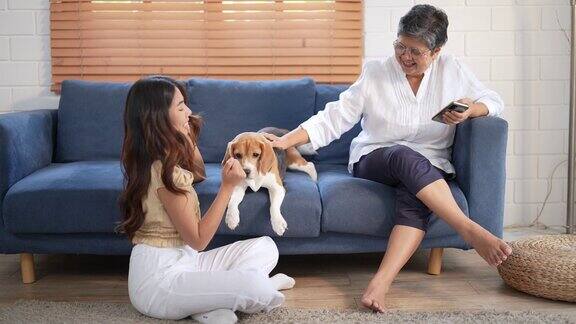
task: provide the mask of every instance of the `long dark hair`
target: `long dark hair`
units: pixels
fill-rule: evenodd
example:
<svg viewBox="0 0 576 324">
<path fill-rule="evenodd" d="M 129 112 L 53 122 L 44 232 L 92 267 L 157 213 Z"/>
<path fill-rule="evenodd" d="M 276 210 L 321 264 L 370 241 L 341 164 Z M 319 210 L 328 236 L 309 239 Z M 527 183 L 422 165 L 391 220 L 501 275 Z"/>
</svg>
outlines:
<svg viewBox="0 0 576 324">
<path fill-rule="evenodd" d="M 169 120 L 169 110 L 177 89 L 181 92 L 186 103 L 187 97 L 185 87 L 180 83 L 168 77 L 162 76 L 152 76 L 136 81 L 131 87 L 127 97 L 124 114 L 124 130 L 125 134 L 121 156 L 124 178 L 124 189 L 119 200 L 123 221 L 117 226 L 117 231 L 127 234 L 130 240 L 143 223 L 145 217 L 142 205 L 142 201 L 147 194 L 151 179 L 151 168 L 153 161 L 160 160 L 163 166 L 161 178 L 167 190 L 179 194 L 185 194 L 185 191 L 175 186 L 172 176 L 175 165 L 195 173 L 197 167 L 193 160 L 193 153 L 196 145 L 201 124 L 201 118 L 195 114 L 190 117 L 190 133 L 186 135 L 177 130 Z"/>
</svg>

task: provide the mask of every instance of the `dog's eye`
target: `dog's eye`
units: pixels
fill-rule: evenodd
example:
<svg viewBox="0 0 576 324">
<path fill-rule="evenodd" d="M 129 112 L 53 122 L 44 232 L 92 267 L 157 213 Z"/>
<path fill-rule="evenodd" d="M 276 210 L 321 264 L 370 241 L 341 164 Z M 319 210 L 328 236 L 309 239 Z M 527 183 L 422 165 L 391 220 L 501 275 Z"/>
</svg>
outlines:
<svg viewBox="0 0 576 324">
<path fill-rule="evenodd" d="M 235 156 L 235 158 L 239 159 L 243 156 L 239 153 L 237 153 L 233 156 Z"/>
<path fill-rule="evenodd" d="M 261 155 L 258 153 L 253 153 L 253 157 L 258 157 Z"/>
</svg>

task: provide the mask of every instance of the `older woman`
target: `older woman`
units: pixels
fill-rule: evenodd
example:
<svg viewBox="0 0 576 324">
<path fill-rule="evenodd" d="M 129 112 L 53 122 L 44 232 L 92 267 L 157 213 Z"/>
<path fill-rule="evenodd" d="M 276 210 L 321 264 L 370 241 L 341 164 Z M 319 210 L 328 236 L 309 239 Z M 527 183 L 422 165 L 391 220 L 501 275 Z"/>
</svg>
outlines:
<svg viewBox="0 0 576 324">
<path fill-rule="evenodd" d="M 475 117 L 499 115 L 503 109 L 503 102 L 498 94 L 488 89 L 456 58 L 441 54 L 441 49 L 447 40 L 448 19 L 443 11 L 429 5 L 415 5 L 400 21 L 396 40 L 393 44 L 395 55 L 380 61 L 372 61 L 365 64 L 359 79 L 334 102 L 328 103 L 326 108 L 283 137 L 267 136 L 275 147 L 286 148 L 310 142 L 316 148 L 328 145 L 361 120 L 362 131 L 352 142 L 350 150 L 349 170 L 354 176 L 375 181 L 396 187 L 396 203 L 395 222 L 384 257 L 377 272 L 369 284 L 362 298 L 362 304 L 376 311 L 383 311 L 385 296 L 395 276 L 415 251 L 423 238 L 432 212 L 449 224 L 492 266 L 498 266 L 512 251 L 507 244 L 468 218 L 457 205 L 445 180 L 456 175 L 450 159 L 456 124 Z M 444 124 L 430 120 L 443 107 L 453 101 L 459 101 L 470 106 L 465 112 L 448 112 L 443 115 Z"/>
</svg>

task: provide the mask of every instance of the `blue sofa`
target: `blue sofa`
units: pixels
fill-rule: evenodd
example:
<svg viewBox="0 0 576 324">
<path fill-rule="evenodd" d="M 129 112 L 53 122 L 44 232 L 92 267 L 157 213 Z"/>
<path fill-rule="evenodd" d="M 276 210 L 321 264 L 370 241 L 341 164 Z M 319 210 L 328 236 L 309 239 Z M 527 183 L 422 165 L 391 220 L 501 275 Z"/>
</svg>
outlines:
<svg viewBox="0 0 576 324">
<path fill-rule="evenodd" d="M 7 254 L 21 253 L 24 281 L 33 281 L 33 254 L 73 253 L 84 254 L 129 254 L 132 246 L 125 236 L 113 233 L 120 216 L 117 202 L 123 183 L 119 159 L 123 135 L 122 123 L 124 103 L 130 84 L 65 81 L 62 86 L 59 109 L 0 114 L 0 252 Z M 288 172 L 285 181 L 287 193 L 281 209 L 289 227 L 283 237 L 277 237 L 272 230 L 269 219 L 269 202 L 266 192 L 248 193 L 240 207 L 241 223 L 233 232 L 222 222 L 211 248 L 247 237 L 266 235 L 273 237 L 277 243 L 281 254 L 315 254 L 373 252 L 385 250 L 394 215 L 394 189 L 385 185 L 352 177 L 347 171 L 349 143 L 360 131 L 359 124 L 311 158 L 317 167 L 319 177 L 317 184 L 302 172 Z M 268 125 L 291 129 L 325 107 L 326 102 L 335 101 L 346 87 L 316 84 L 310 79 L 252 82 L 199 79 L 186 80 L 190 108 L 203 116 L 205 122 L 199 145 L 206 163 L 207 180 L 195 186 L 203 212 L 209 207 L 219 187 L 221 162 L 227 142 L 240 132 L 257 130 Z M 505 155 L 507 136 L 507 123 L 500 118 L 482 117 L 458 125 L 453 152 L 453 162 L 457 171 L 457 178 L 449 184 L 455 198 L 467 215 L 496 235 L 502 236 L 505 177 Z M 435 248 L 435 258 L 441 257 L 441 248 L 470 248 L 447 224 L 433 216 L 421 248 Z"/>
</svg>

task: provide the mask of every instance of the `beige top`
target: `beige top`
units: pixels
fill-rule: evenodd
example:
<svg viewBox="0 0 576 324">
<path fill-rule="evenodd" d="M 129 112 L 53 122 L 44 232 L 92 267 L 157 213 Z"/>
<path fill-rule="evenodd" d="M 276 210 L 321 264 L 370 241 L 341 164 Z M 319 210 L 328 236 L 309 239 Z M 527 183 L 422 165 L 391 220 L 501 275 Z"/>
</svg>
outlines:
<svg viewBox="0 0 576 324">
<path fill-rule="evenodd" d="M 157 247 L 173 247 L 185 245 L 185 243 L 182 239 L 172 223 L 158 195 L 157 190 L 165 186 L 161 178 L 162 166 L 161 161 L 156 161 L 152 164 L 151 171 L 151 179 L 147 194 L 142 201 L 145 218 L 143 224 L 136 232 L 132 240 L 133 244 L 145 244 Z M 176 166 L 173 173 L 173 181 L 177 188 L 187 190 L 194 201 L 193 202 L 194 214 L 200 219 L 200 211 L 198 198 L 196 193 L 192 186 L 194 178 L 192 172 L 186 170 L 180 167 Z"/>
</svg>

